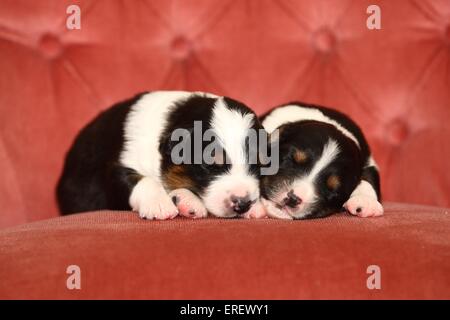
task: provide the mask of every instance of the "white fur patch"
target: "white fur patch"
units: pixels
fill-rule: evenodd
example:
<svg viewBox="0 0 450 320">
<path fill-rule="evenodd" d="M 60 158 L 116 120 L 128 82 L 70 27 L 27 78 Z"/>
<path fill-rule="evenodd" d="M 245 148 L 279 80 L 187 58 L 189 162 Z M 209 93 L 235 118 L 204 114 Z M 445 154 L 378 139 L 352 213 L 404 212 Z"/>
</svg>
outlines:
<svg viewBox="0 0 450 320">
<path fill-rule="evenodd" d="M 329 139 L 327 143 L 325 145 L 319 160 L 315 163 L 312 169 L 309 173 L 307 177 L 308 182 L 309 181 L 314 181 L 318 174 L 332 162 L 340 152 L 339 147 L 336 141 Z"/>
<path fill-rule="evenodd" d="M 162 220 L 174 218 L 178 214 L 178 210 L 160 183 L 149 177 L 144 177 L 134 187 L 130 196 L 129 203 L 133 211 L 138 212 L 141 218 Z"/>
<path fill-rule="evenodd" d="M 210 126 L 214 130 L 221 145 L 226 152 L 232 166 L 232 171 L 237 172 L 246 172 L 247 164 L 247 156 L 245 150 L 245 139 L 249 130 L 253 126 L 255 115 L 250 113 L 244 114 L 236 110 L 229 109 L 226 104 L 224 98 L 219 98 L 214 106 L 212 118 L 210 122 Z"/>
<path fill-rule="evenodd" d="M 208 210 L 215 216 L 230 217 L 236 215 L 231 208 L 231 196 L 248 197 L 252 200 L 257 200 L 259 197 L 259 183 L 258 179 L 249 174 L 247 154 L 245 148 L 245 140 L 248 135 L 248 131 L 252 126 L 255 119 L 255 115 L 251 113 L 242 114 L 240 111 L 229 109 L 223 98 L 219 98 L 215 104 L 210 125 L 215 132 L 216 136 L 227 155 L 230 166 L 229 171 L 215 179 L 206 190 L 203 200 Z"/>
<path fill-rule="evenodd" d="M 125 123 L 124 130 L 125 140 L 124 149 L 121 154 L 120 159 L 122 165 L 135 170 L 140 174 L 144 176 L 151 176 L 159 180 L 161 155 L 159 153 L 159 139 L 166 125 L 167 116 L 174 106 L 175 102 L 189 97 L 192 93 L 179 91 L 167 92 L 150 92 L 144 95 L 132 106 Z"/>
<path fill-rule="evenodd" d="M 375 191 L 370 183 L 364 180 L 361 180 L 360 184 L 358 185 L 352 193 L 350 197 L 357 196 L 362 196 L 369 197 L 376 200 L 377 198 L 377 196 L 376 191 Z"/>
<path fill-rule="evenodd" d="M 322 122 L 333 125 L 347 137 L 354 141 L 359 148 L 360 144 L 354 135 L 340 124 L 334 120 L 328 117 L 319 110 L 320 109 L 307 108 L 296 105 L 288 105 L 276 109 L 265 118 L 262 124 L 269 134 L 282 125 L 287 123 L 305 120 L 313 120 Z"/>
<path fill-rule="evenodd" d="M 383 215 L 384 210 L 381 204 L 378 200 L 376 192 L 370 183 L 364 180 L 362 180 L 355 190 L 354 190 L 349 199 L 344 205 L 344 206 L 352 215 L 356 215 L 360 217 L 374 217 Z"/>
<path fill-rule="evenodd" d="M 202 198 L 206 207 L 213 215 L 221 217 L 232 217 L 237 215 L 232 209 L 232 205 L 231 196 L 245 197 L 247 196 L 251 200 L 257 200 L 259 197 L 259 181 L 254 177 L 245 173 L 228 172 L 218 177 L 210 184 Z"/>
<path fill-rule="evenodd" d="M 180 91 L 156 91 L 144 95 L 132 106 L 125 123 L 124 130 L 125 140 L 124 149 L 121 154 L 120 161 L 123 166 L 134 169 L 135 171 L 144 176 L 150 176 L 160 182 L 160 167 L 161 157 L 159 150 L 160 137 L 166 125 L 167 117 L 174 107 L 176 102 L 186 99 L 195 94 L 202 94 L 211 97 L 217 97 L 213 95 L 201 93 Z"/>
</svg>

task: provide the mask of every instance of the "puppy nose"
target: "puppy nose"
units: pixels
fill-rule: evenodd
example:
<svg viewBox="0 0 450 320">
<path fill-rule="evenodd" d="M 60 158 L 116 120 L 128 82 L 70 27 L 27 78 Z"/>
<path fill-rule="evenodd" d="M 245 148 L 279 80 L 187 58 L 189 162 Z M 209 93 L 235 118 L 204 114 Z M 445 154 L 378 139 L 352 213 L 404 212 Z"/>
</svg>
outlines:
<svg viewBox="0 0 450 320">
<path fill-rule="evenodd" d="M 293 190 L 292 190 L 287 193 L 287 197 L 284 200 L 285 205 L 290 206 L 288 207 L 294 208 L 301 204 L 302 200 L 301 198 L 294 194 Z"/>
<path fill-rule="evenodd" d="M 247 197 L 238 197 L 232 196 L 231 199 L 233 205 L 232 207 L 233 211 L 239 214 L 243 214 L 249 210 L 252 204 L 252 201 Z"/>
</svg>

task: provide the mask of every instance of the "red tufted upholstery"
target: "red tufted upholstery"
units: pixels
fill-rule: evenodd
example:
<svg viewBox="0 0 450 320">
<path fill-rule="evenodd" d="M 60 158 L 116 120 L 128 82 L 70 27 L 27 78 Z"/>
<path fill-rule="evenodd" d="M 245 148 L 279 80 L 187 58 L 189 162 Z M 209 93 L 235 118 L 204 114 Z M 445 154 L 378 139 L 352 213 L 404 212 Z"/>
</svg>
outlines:
<svg viewBox="0 0 450 320">
<path fill-rule="evenodd" d="M 361 124 L 370 140 L 381 169 L 385 199 L 390 200 L 450 206 L 450 172 L 448 168 L 450 129 L 450 4 L 448 0 L 424 1 L 314 1 L 264 0 L 122 1 L 0 0 L 0 165 L 3 173 L 0 181 L 1 227 L 57 215 L 53 189 L 61 169 L 64 154 L 77 131 L 100 110 L 141 90 L 171 89 L 202 90 L 236 97 L 261 112 L 274 105 L 296 99 L 333 106 L 348 113 Z M 81 6 L 81 30 L 66 30 L 66 7 L 74 2 Z M 382 30 L 367 30 L 367 7 L 374 2 L 381 7 Z"/>
</svg>

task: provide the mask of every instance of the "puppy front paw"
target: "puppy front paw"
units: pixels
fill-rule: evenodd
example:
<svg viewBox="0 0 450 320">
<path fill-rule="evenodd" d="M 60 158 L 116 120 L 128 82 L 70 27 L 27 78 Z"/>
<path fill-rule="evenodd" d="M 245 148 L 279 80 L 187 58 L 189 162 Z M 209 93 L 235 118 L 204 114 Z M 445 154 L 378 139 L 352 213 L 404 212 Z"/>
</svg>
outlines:
<svg viewBox="0 0 450 320">
<path fill-rule="evenodd" d="M 292 220 L 293 218 L 289 214 L 280 209 L 276 207 L 274 203 L 269 200 L 262 198 L 261 197 L 261 201 L 265 208 L 268 217 L 273 218 L 279 219 Z"/>
<path fill-rule="evenodd" d="M 171 199 L 162 187 L 148 178 L 143 178 L 135 186 L 130 197 L 130 205 L 133 211 L 138 212 L 140 217 L 146 219 L 156 219 L 161 220 L 172 219 L 178 215 L 178 209 L 173 203 Z"/>
<path fill-rule="evenodd" d="M 152 196 L 145 199 L 140 200 L 137 205 L 133 206 L 133 211 L 138 212 L 140 217 L 146 219 L 150 219 L 164 220 L 171 219 L 175 218 L 178 214 L 177 207 L 173 203 L 171 199 L 166 194 L 162 194 L 158 196 Z"/>
<path fill-rule="evenodd" d="M 200 198 L 198 197 L 188 189 L 176 189 L 169 193 L 169 197 L 171 198 L 173 203 L 177 206 L 179 213 L 184 216 L 190 218 L 205 218 L 207 215 L 207 210 Z"/>
<path fill-rule="evenodd" d="M 262 202 L 258 200 L 257 202 L 253 204 L 249 211 L 244 214 L 244 218 L 251 219 L 260 219 L 266 217 L 267 215 L 265 207 L 262 203 Z"/>
<path fill-rule="evenodd" d="M 382 216 L 384 212 L 383 206 L 374 198 L 362 195 L 352 196 L 344 205 L 344 207 L 350 214 L 362 217 L 373 217 Z"/>
</svg>

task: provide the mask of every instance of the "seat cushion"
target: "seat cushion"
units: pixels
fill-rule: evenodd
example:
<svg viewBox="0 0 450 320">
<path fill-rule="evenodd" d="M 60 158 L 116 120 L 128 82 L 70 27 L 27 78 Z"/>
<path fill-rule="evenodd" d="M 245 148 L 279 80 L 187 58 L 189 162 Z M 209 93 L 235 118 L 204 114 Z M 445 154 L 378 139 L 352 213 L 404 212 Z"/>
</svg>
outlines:
<svg viewBox="0 0 450 320">
<path fill-rule="evenodd" d="M 166 221 L 147 221 L 130 212 L 95 212 L 51 219 L 0 230 L 0 298 L 92 298 L 201 299 L 237 299 L 382 298 L 450 298 L 450 220 L 449 209 L 389 203 L 383 218 L 362 219 L 343 213 L 324 219 L 301 221 L 222 219 L 191 220 L 182 218 Z M 68 290 L 66 286 L 67 275 L 66 270 L 69 265 L 78 265 L 81 271 L 81 290 Z M 381 273 L 381 289 L 369 290 L 366 284 L 368 276 L 367 269 L 370 265 L 379 266 Z"/>
</svg>

